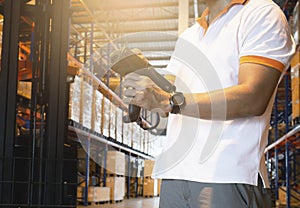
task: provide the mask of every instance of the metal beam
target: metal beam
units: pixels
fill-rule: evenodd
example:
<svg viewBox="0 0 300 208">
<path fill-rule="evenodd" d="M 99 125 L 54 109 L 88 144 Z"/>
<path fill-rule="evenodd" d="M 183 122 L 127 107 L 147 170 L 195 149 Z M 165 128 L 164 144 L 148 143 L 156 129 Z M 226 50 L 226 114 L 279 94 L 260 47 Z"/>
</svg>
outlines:
<svg viewBox="0 0 300 208">
<path fill-rule="evenodd" d="M 116 143 L 108 140 L 102 137 L 97 136 L 92 134 L 88 132 L 72 126 L 69 126 L 68 128 L 69 130 L 74 132 L 82 138 L 84 137 L 89 138 L 92 140 L 94 140 L 98 141 L 102 143 L 123 151 L 140 157 L 146 159 L 152 160 L 155 158 L 153 157 L 142 153 L 131 148 L 126 147 Z"/>
<path fill-rule="evenodd" d="M 264 152 L 266 153 L 267 152 L 273 149 L 277 146 L 286 142 L 288 138 L 294 135 L 300 131 L 300 125 L 297 125 L 297 126 L 293 128 L 293 129 L 283 136 L 277 140 L 273 143 L 266 147 Z"/>
<path fill-rule="evenodd" d="M 130 27 L 128 26 L 125 27 L 124 25 L 117 27 L 112 30 L 111 29 L 111 34 L 124 34 L 129 33 L 148 32 L 160 32 L 177 31 L 178 29 L 178 25 L 174 23 L 175 24 L 165 24 L 161 26 L 156 25 L 155 27 L 147 27 L 149 28 L 143 27 L 142 23 L 139 27 L 140 28 L 134 27 L 134 25 L 133 23 Z M 88 27 L 84 27 L 80 28 L 76 28 L 77 31 L 81 33 L 83 33 L 90 30 L 90 28 Z M 104 29 L 108 31 L 110 28 L 103 26 L 101 30 L 99 27 L 95 27 L 94 32 L 103 32 Z M 101 39 L 106 39 L 109 41 L 107 42 L 112 41 L 110 37 L 108 38 L 106 34 L 108 33 L 106 32 L 104 33 L 103 34 L 103 38 Z"/>
<path fill-rule="evenodd" d="M 1 182 L 0 187 L 0 204 L 11 204 L 13 201 L 13 151 L 15 136 L 16 114 L 16 99 L 18 71 L 18 50 L 19 28 L 21 5 L 22 1 L 4 1 L 4 20 L 1 63 L 0 78 L 0 94 L 1 98 L 0 107 L 0 178 Z"/>
<path fill-rule="evenodd" d="M 99 9 L 104 10 L 113 10 L 128 9 L 147 8 L 153 8 L 157 7 L 158 8 L 163 7 L 176 6 L 178 5 L 177 1 L 171 2 L 166 2 L 156 3 L 150 2 L 152 3 L 146 3 L 142 2 L 138 4 L 133 4 L 129 1 L 120 2 L 120 1 L 114 4 L 109 2 L 108 4 L 106 1 L 106 4 L 98 4 L 98 6 L 95 4 L 93 4 L 97 1 L 91 0 L 87 1 L 86 1 L 89 8 Z M 82 7 L 78 6 L 73 6 L 73 9 L 76 11 L 83 11 Z M 138 2 L 140 1 L 136 1 L 134 2 Z"/>
<path fill-rule="evenodd" d="M 47 122 L 46 155 L 46 160 L 45 181 L 47 182 L 45 192 L 44 191 L 45 204 L 49 205 L 53 204 L 58 205 L 63 205 L 63 173 L 64 169 L 63 164 L 63 158 L 64 143 L 67 137 L 67 130 L 68 96 L 68 86 L 66 81 L 67 75 L 67 61 L 69 17 L 69 0 L 53 0 L 52 3 L 53 11 L 57 11 L 51 17 L 52 20 L 50 38 L 50 47 L 48 74 L 48 99 Z"/>
</svg>

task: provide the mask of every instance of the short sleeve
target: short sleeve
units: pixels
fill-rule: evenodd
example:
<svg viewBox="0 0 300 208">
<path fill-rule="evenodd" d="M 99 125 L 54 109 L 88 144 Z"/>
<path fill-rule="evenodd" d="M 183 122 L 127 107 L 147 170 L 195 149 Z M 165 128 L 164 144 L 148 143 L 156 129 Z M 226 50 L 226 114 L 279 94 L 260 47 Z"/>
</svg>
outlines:
<svg viewBox="0 0 300 208">
<path fill-rule="evenodd" d="M 284 15 L 282 11 L 276 6 L 272 4 L 259 8 L 257 8 L 246 16 L 242 17 L 242 24 L 240 32 L 240 44 L 240 63 L 256 63 L 268 66 L 276 69 L 282 71 L 288 66 L 290 58 L 294 54 L 295 50 L 295 44 L 291 35 L 288 24 Z"/>
</svg>

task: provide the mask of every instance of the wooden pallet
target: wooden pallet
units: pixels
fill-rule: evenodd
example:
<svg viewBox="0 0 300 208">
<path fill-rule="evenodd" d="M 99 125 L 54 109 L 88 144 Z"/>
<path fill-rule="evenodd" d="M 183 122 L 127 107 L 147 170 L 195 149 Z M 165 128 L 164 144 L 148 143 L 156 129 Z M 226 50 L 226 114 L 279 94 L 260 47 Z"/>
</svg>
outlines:
<svg viewBox="0 0 300 208">
<path fill-rule="evenodd" d="M 108 204 L 111 202 L 109 201 L 102 201 L 98 202 L 87 202 L 88 206 L 99 206 L 104 204 Z M 79 206 L 80 205 L 84 205 L 84 202 L 80 201 L 78 201 Z"/>
<path fill-rule="evenodd" d="M 152 198 L 157 196 L 151 195 L 145 195 L 142 197 L 147 198 Z"/>
<path fill-rule="evenodd" d="M 107 174 L 107 177 L 124 177 L 124 175 L 114 174 L 111 173 Z"/>
<path fill-rule="evenodd" d="M 115 204 L 115 203 L 119 203 L 123 202 L 123 198 L 122 200 L 111 200 L 110 203 Z"/>
</svg>

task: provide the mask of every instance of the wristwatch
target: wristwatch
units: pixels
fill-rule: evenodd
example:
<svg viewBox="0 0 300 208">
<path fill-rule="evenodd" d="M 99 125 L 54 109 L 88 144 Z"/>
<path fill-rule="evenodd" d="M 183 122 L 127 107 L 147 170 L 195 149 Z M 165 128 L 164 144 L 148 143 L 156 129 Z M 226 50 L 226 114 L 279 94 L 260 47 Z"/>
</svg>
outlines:
<svg viewBox="0 0 300 208">
<path fill-rule="evenodd" d="M 171 113 L 176 114 L 180 113 L 186 104 L 184 95 L 182 94 L 184 93 L 179 92 L 175 92 L 171 95 L 170 99 L 171 111 Z"/>
</svg>

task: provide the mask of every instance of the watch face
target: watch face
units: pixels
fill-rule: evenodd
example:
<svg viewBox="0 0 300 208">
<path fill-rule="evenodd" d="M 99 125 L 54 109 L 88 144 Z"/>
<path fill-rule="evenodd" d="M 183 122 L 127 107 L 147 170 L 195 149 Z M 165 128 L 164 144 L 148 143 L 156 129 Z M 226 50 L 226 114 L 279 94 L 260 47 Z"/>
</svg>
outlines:
<svg viewBox="0 0 300 208">
<path fill-rule="evenodd" d="M 185 101 L 184 97 L 182 93 L 177 93 L 173 95 L 173 101 L 174 105 L 176 105 L 181 106 Z"/>
</svg>

